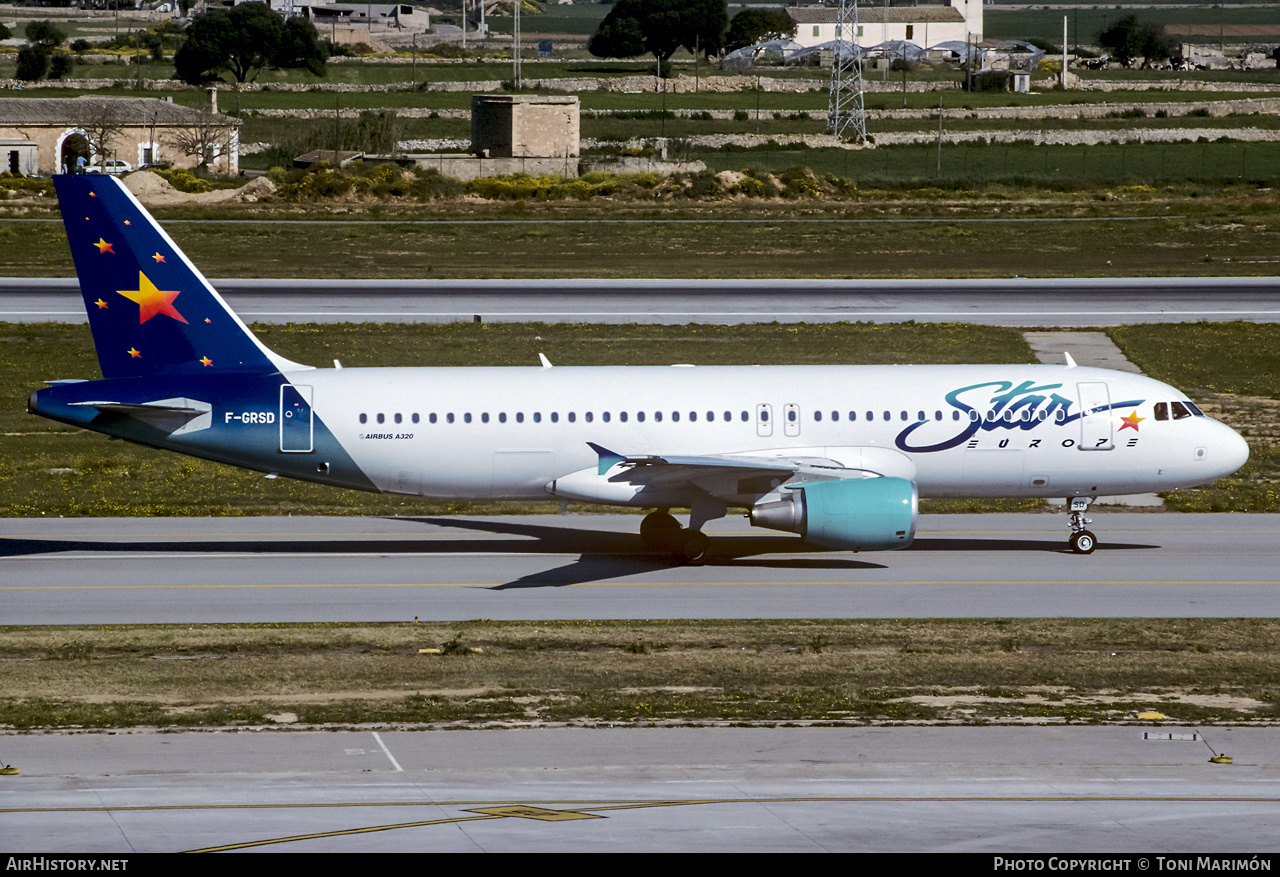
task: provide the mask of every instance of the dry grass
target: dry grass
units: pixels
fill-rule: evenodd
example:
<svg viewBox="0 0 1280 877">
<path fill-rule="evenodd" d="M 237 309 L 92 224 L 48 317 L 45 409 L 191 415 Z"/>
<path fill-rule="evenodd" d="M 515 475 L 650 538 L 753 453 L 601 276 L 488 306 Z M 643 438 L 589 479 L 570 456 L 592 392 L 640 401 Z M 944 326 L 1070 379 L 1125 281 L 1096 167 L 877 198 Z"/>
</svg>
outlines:
<svg viewBox="0 0 1280 877">
<path fill-rule="evenodd" d="M 368 723 L 455 724 L 735 722 L 1095 722 L 1131 720 L 1142 710 L 1156 709 L 1181 723 L 1266 721 L 1275 719 L 1280 682 L 1280 620 L 1033 619 L 904 621 L 470 622 L 455 624 L 381 624 L 142 626 L 0 628 L 0 670 L 7 683 L 0 701 L 0 725 L 16 728 Z M 419 654 L 419 648 L 443 648 L 456 654 Z"/>
</svg>

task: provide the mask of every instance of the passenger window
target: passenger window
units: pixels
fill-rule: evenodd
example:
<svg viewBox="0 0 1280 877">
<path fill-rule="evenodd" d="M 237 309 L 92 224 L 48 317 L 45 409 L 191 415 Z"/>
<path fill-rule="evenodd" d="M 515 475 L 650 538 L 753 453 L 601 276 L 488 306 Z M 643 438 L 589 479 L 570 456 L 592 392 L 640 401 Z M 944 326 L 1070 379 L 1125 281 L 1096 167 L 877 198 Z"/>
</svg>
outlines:
<svg viewBox="0 0 1280 877">
<path fill-rule="evenodd" d="M 813 417 L 816 422 L 820 422 L 822 419 L 822 412 L 815 409 Z"/>
<path fill-rule="evenodd" d="M 689 418 L 690 422 L 697 422 L 697 412 L 690 411 Z"/>
<path fill-rule="evenodd" d="M 628 419 L 628 413 L 624 411 L 619 413 L 619 417 L 621 422 L 625 423 Z"/>
<path fill-rule="evenodd" d="M 533 422 L 537 423 L 541 423 L 541 412 L 533 412 Z"/>
<path fill-rule="evenodd" d="M 585 420 L 587 423 L 593 422 L 593 413 L 589 411 L 584 414 Z M 572 421 L 572 414 L 571 419 Z"/>
<path fill-rule="evenodd" d="M 524 416 L 523 412 L 516 412 L 515 418 L 517 423 L 524 423 Z"/>
<path fill-rule="evenodd" d="M 366 413 L 361 413 L 359 416 L 359 423 L 363 424 L 367 423 L 368 418 Z"/>
<path fill-rule="evenodd" d="M 731 412 L 727 410 L 723 412 L 723 419 L 725 423 L 731 422 L 732 418 Z"/>
<path fill-rule="evenodd" d="M 891 412 L 887 411 L 883 411 L 883 420 L 887 422 L 891 420 Z"/>
<path fill-rule="evenodd" d="M 417 424 L 421 421 L 418 413 L 413 413 L 411 417 L 412 423 Z"/>
<path fill-rule="evenodd" d="M 656 422 L 661 422 L 663 418 L 661 411 L 656 411 L 654 417 Z"/>
<path fill-rule="evenodd" d="M 672 422 L 679 422 L 679 412 L 672 412 L 672 417 L 671 415 Z"/>
<path fill-rule="evenodd" d="M 645 422 L 645 413 L 642 411 L 640 411 L 636 414 L 638 422 Z"/>
<path fill-rule="evenodd" d="M 455 422 L 455 415 L 452 413 L 448 413 L 446 416 L 447 422 L 451 424 Z"/>
<path fill-rule="evenodd" d="M 568 422 L 572 423 L 576 422 L 576 412 L 567 412 L 567 418 Z"/>
<path fill-rule="evenodd" d="M 926 420 L 925 412 L 919 410 L 917 420 L 922 421 Z"/>
<path fill-rule="evenodd" d="M 607 423 L 610 422 L 610 412 L 602 412 L 602 420 Z"/>
<path fill-rule="evenodd" d="M 500 412 L 498 416 L 499 423 L 506 423 L 507 419 L 505 412 Z"/>
<path fill-rule="evenodd" d="M 741 421 L 745 423 L 745 422 L 749 422 L 749 412 L 745 410 L 741 412 Z"/>
<path fill-rule="evenodd" d="M 856 421 L 856 412 L 852 410 L 848 412 L 848 418 L 850 422 Z"/>
<path fill-rule="evenodd" d="M 482 423 L 489 423 L 489 414 L 485 411 L 481 416 Z"/>
<path fill-rule="evenodd" d="M 469 412 L 464 414 L 463 418 L 466 423 L 472 423 L 472 416 Z"/>
<path fill-rule="evenodd" d="M 432 425 L 437 423 L 437 414 L 433 412 L 429 414 L 429 421 Z"/>
<path fill-rule="evenodd" d="M 402 423 L 402 414 L 397 412 L 394 416 L 394 423 L 398 424 Z"/>
<path fill-rule="evenodd" d="M 559 416 L 557 412 L 551 412 L 550 417 L 552 423 L 558 423 Z"/>
<path fill-rule="evenodd" d="M 377 423 L 382 425 L 385 421 L 385 415 L 382 413 L 378 413 L 376 416 Z"/>
</svg>

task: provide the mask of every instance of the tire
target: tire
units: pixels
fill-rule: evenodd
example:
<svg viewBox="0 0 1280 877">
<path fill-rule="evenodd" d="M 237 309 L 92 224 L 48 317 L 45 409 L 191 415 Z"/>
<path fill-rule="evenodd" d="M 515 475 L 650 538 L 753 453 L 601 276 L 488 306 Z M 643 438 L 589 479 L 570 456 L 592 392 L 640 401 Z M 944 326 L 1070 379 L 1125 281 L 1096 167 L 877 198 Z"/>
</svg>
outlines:
<svg viewBox="0 0 1280 877">
<path fill-rule="evenodd" d="M 681 530 L 679 523 L 674 517 L 669 514 L 661 512 L 653 512 L 646 516 L 642 521 L 639 535 L 646 547 L 653 549 L 663 549 L 670 548 L 674 543 Z"/>
<path fill-rule="evenodd" d="M 1096 537 L 1091 531 L 1084 530 L 1072 534 L 1069 541 L 1072 551 L 1079 554 L 1092 554 L 1096 547 Z"/>
<path fill-rule="evenodd" d="M 709 537 L 697 530 L 683 530 L 678 539 L 675 552 L 677 560 L 682 563 L 690 563 L 695 564 L 700 563 L 706 558 L 709 547 Z"/>
</svg>

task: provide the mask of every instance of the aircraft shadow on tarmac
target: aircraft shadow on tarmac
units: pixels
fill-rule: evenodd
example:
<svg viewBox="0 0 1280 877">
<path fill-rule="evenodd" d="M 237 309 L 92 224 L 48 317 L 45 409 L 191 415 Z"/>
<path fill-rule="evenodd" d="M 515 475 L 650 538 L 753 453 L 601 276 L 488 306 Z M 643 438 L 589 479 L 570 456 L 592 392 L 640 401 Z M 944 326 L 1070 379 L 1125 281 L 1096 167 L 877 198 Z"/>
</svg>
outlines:
<svg viewBox="0 0 1280 877">
<path fill-rule="evenodd" d="M 559 587 L 618 578 L 682 566 L 668 552 L 646 548 L 637 534 L 602 530 L 589 530 L 574 526 L 556 526 L 467 518 L 409 518 L 429 525 L 518 536 L 535 540 L 532 547 L 528 541 L 520 542 L 526 551 L 580 554 L 574 562 L 548 570 L 536 572 L 494 587 L 498 590 L 544 587 Z M 762 535 L 752 536 L 714 537 L 712 553 L 698 565 L 705 567 L 784 567 L 790 569 L 832 569 L 839 570 L 882 569 L 882 564 L 852 560 L 845 557 L 794 557 L 795 551 L 809 551 L 794 537 Z M 485 542 L 483 550 L 495 550 L 495 543 Z M 477 551 L 477 542 L 469 541 L 470 550 Z M 781 553 L 790 555 L 784 558 L 766 556 Z"/>
<path fill-rule="evenodd" d="M 492 538 L 434 536 L 427 541 L 398 536 L 327 540 L 303 539 L 249 539 L 215 540 L 178 538 L 143 541 L 0 537 L 0 558 L 68 552 L 132 552 L 226 554 L 258 554 L 265 557 L 295 554 L 427 554 L 578 554 L 573 562 L 547 570 L 535 572 L 494 587 L 500 589 L 568 586 L 665 570 L 680 566 L 669 553 L 645 548 L 637 534 L 566 525 L 561 526 L 467 517 L 396 518 L 443 528 L 491 534 Z M 853 571 L 886 568 L 887 564 L 827 554 L 804 544 L 793 535 L 714 536 L 711 554 L 700 566 L 745 569 L 773 568 Z M 1037 538 L 940 537 L 920 536 L 908 552 L 1007 552 L 1014 556 L 1035 553 L 1070 554 L 1064 540 Z M 1155 544 L 1100 542 L 1098 552 L 1159 549 Z"/>
</svg>

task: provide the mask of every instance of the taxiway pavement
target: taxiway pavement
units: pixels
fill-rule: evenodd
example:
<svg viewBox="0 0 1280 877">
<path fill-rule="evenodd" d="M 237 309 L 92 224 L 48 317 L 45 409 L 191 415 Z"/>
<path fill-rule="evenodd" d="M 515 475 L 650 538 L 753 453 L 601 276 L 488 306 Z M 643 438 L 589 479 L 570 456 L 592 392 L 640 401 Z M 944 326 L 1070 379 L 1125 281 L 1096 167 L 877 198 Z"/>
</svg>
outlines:
<svg viewBox="0 0 1280 877">
<path fill-rule="evenodd" d="M 1268 323 L 1280 320 L 1280 278 L 1271 277 L 1133 278 L 878 280 L 551 280 L 493 281 L 224 279 L 210 281 L 246 322 L 449 322 L 461 320 L 684 324 L 704 323 L 873 321 L 959 321 L 991 325 L 1071 327 L 1206 320 L 1245 320 Z M 0 322 L 86 322 L 86 316 L 75 278 L 0 278 Z"/>
<path fill-rule="evenodd" d="M 552 852 L 556 851 L 741 852 L 860 851 L 1045 852 L 1135 856 L 1124 871 L 1158 870 L 1154 855 L 1272 853 L 1280 794 L 1280 751 L 1269 728 L 1118 727 L 888 728 L 535 728 L 513 731 L 252 731 L 2 736 L 0 746 L 22 775 L 0 778 L 0 823 L 6 855 L 21 851 L 100 854 L 227 849 L 302 852 Z M 1209 764 L 1214 751 L 1232 755 L 1231 765 Z"/>
<path fill-rule="evenodd" d="M 857 553 L 809 551 L 796 536 L 751 528 L 738 516 L 711 522 L 712 556 L 703 566 L 676 565 L 664 554 L 645 551 L 637 535 L 639 515 L 553 515 L 508 517 L 32 519 L 0 519 L 0 596 L 8 624 L 363 621 L 492 619 L 894 617 L 1274 617 L 1280 615 L 1280 515 L 1117 513 L 1091 510 L 1100 547 L 1090 556 L 1072 554 L 1066 547 L 1066 516 L 1049 514 L 922 515 L 915 544 L 904 552 Z"/>
</svg>

